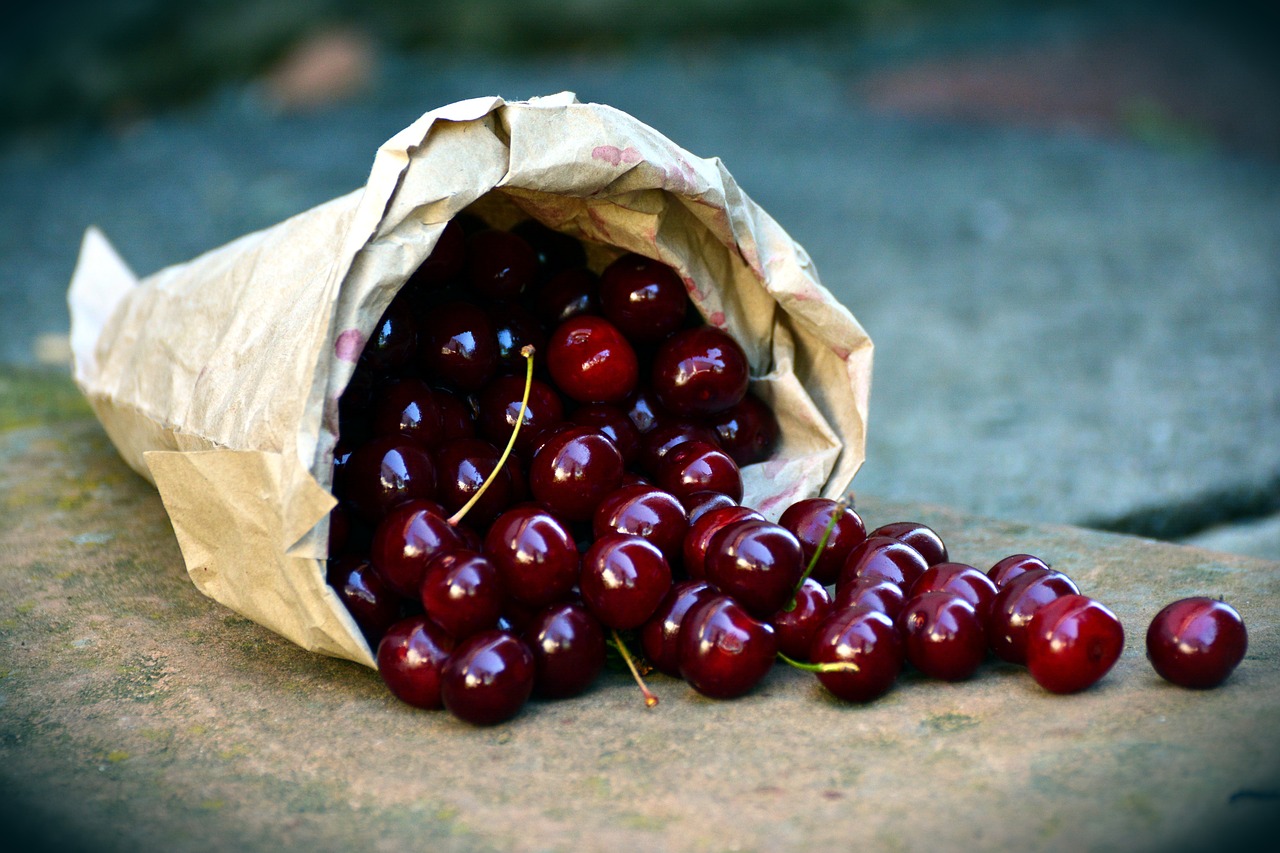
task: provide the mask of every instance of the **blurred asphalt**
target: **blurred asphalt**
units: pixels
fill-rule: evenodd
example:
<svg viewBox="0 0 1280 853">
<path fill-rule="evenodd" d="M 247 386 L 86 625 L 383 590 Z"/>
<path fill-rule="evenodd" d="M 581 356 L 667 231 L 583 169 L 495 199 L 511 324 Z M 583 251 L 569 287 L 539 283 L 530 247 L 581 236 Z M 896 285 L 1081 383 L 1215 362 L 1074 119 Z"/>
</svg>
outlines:
<svg viewBox="0 0 1280 853">
<path fill-rule="evenodd" d="M 589 57 L 470 60 L 444 56 L 376 57 L 357 96 L 305 110 L 283 108 L 279 79 L 227 88 L 202 103 L 101 132 L 26 136 L 0 146 L 0 364 L 60 358 L 57 338 L 67 328 L 64 294 L 84 227 L 99 224 L 138 273 L 150 273 L 363 184 L 376 146 L 427 109 L 462 98 L 495 93 L 514 99 L 564 90 L 627 110 L 700 156 L 720 156 L 739 183 L 810 251 L 824 281 L 864 324 L 877 346 L 868 460 L 854 488 L 892 500 L 933 502 L 988 516 L 1099 526 L 1280 559 L 1280 160 L 1254 148 L 1218 145 L 1199 128 L 1150 109 L 1112 135 L 1116 121 L 1013 125 L 997 112 L 988 123 L 921 104 L 919 86 L 895 71 L 929 66 L 934 82 L 948 83 L 949 54 L 922 47 L 886 50 L 879 73 L 849 41 L 793 38 L 765 45 L 718 42 L 699 50 L 664 48 Z M 953 96 L 985 103 L 983 89 L 952 87 Z M 894 115 L 888 108 L 914 105 L 925 116 Z M 1001 73 L 1019 80 L 1016 61 Z"/>
</svg>

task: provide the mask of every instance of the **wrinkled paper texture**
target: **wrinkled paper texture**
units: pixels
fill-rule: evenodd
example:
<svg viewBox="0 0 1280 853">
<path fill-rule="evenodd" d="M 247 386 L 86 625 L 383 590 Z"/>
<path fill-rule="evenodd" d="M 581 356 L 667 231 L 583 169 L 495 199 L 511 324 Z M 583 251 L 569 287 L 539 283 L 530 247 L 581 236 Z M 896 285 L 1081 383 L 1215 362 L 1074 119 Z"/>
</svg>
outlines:
<svg viewBox="0 0 1280 853">
<path fill-rule="evenodd" d="M 522 102 L 483 97 L 431 111 L 379 148 L 366 187 L 139 281 L 96 229 L 87 231 L 69 292 L 75 377 L 125 462 L 156 485 L 171 520 L 191 578 L 202 592 L 308 649 L 374 666 L 371 651 L 324 576 L 338 403 L 369 333 L 401 285 L 430 253 L 447 221 L 466 208 L 502 228 L 530 216 L 585 241 L 593 269 L 629 250 L 662 260 L 677 269 L 702 316 L 740 340 L 752 364 L 752 389 L 778 413 L 782 438 L 774 459 L 744 468 L 745 502 L 774 519 L 793 501 L 817 494 L 841 496 L 863 460 L 873 345 L 854 317 L 823 288 L 806 252 L 742 191 L 718 159 L 698 158 L 624 112 L 562 94 Z"/>
</svg>

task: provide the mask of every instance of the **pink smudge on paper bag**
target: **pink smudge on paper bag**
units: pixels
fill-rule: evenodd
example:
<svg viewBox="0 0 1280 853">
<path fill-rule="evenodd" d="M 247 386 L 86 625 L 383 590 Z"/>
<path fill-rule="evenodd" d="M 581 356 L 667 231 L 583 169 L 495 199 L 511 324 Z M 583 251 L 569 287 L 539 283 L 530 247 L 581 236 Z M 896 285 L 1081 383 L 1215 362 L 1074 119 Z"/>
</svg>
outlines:
<svg viewBox="0 0 1280 853">
<path fill-rule="evenodd" d="M 363 334 L 358 329 L 347 329 L 339 334 L 334 345 L 335 356 L 340 360 L 351 363 L 356 363 L 364 347 L 365 341 Z"/>
<path fill-rule="evenodd" d="M 607 162 L 611 165 L 616 166 L 624 163 L 629 164 L 640 162 L 643 158 L 637 150 L 629 146 L 623 149 L 610 145 L 604 145 L 593 148 L 591 155 L 593 159 Z"/>
</svg>

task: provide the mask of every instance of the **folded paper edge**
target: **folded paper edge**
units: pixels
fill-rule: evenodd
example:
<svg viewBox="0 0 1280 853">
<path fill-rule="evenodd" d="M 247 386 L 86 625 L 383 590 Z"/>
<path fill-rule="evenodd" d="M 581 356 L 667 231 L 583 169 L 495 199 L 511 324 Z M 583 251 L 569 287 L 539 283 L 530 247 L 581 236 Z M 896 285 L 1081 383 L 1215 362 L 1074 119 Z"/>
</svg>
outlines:
<svg viewBox="0 0 1280 853">
<path fill-rule="evenodd" d="M 97 377 L 98 367 L 95 351 L 103 330 L 117 306 L 139 283 L 139 279 L 114 248 L 102 231 L 95 226 L 89 226 L 84 233 L 79 254 L 67 295 L 74 379 L 83 390 Z"/>
</svg>

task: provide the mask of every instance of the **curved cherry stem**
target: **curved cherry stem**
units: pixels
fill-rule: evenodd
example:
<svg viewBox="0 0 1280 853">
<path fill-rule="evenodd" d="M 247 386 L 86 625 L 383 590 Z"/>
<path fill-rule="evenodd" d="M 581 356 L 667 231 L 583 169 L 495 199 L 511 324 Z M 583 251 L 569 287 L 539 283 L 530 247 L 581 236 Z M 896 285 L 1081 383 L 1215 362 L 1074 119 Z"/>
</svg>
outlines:
<svg viewBox="0 0 1280 853">
<path fill-rule="evenodd" d="M 835 507 L 816 548 L 803 573 L 794 588 L 793 594 L 788 603 L 783 609 L 784 612 L 792 612 L 797 605 L 796 596 L 804 583 L 810 576 L 827 545 L 835 526 L 845 511 L 853 502 L 852 496 L 843 496 L 836 501 Z"/>
<path fill-rule="evenodd" d="M 851 661 L 840 661 L 821 663 L 808 663 L 797 661 L 780 652 L 776 656 L 785 663 L 795 668 L 814 673 L 843 672 L 857 672 L 861 669 L 857 664 Z"/>
<path fill-rule="evenodd" d="M 612 629 L 613 643 L 620 653 L 644 696 L 646 706 L 651 708 L 659 704 L 659 698 L 650 691 L 639 672 L 629 651 L 616 629 Z"/>
<path fill-rule="evenodd" d="M 501 471 L 512 451 L 527 412 L 533 377 L 533 364 L 534 347 L 526 344 L 521 350 L 521 354 L 526 360 L 527 369 L 526 378 L 521 404 L 510 438 L 493 471 L 482 485 L 458 511 L 447 519 L 449 526 L 456 526 L 482 497 Z"/>
</svg>

